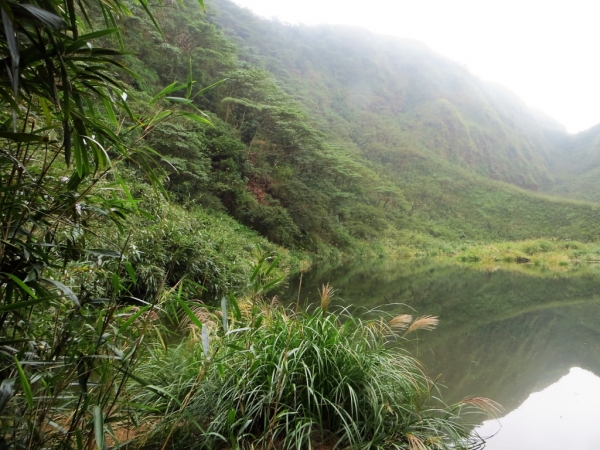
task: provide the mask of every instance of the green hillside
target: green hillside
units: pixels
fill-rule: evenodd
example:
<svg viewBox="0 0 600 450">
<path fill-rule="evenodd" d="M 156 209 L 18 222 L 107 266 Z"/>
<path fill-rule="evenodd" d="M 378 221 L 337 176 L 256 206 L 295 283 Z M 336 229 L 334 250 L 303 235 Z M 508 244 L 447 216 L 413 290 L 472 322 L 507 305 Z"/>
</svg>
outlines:
<svg viewBox="0 0 600 450">
<path fill-rule="evenodd" d="M 381 149 L 412 147 L 483 175 L 534 190 L 551 182 L 547 158 L 553 146 L 533 112 L 513 94 L 502 88 L 479 80 L 458 64 L 436 54 L 417 42 L 373 34 L 364 30 L 336 26 L 294 27 L 261 20 L 238 8 L 227 0 L 217 2 L 220 10 L 213 17 L 241 48 L 241 59 L 269 69 L 292 95 L 301 101 L 326 130 L 346 143 L 357 146 L 367 158 L 378 159 Z"/>
<path fill-rule="evenodd" d="M 206 15 L 196 7 L 158 9 L 165 41 L 141 15 L 126 20 L 126 43 L 138 53 L 127 62 L 145 77 L 142 82 L 131 80 L 139 95 L 152 94 L 175 79 L 185 80 L 190 69 L 202 87 L 226 79 L 222 84 L 199 95 L 194 103 L 211 114 L 212 128 L 185 119 L 159 127 L 147 140 L 172 166 L 163 164 L 168 188 L 180 202 L 226 212 L 277 244 L 328 255 L 335 248 L 349 252 L 361 242 L 375 239 L 387 228 L 412 231 L 441 240 L 483 242 L 544 237 L 586 240 L 597 239 L 600 214 L 596 206 L 537 195 L 530 190 L 555 189 L 552 171 L 560 151 L 555 143 L 568 137 L 560 126 L 538 112 L 529 110 L 517 97 L 500 87 L 482 82 L 458 65 L 439 56 L 417 43 L 342 27 L 293 27 L 259 19 L 227 0 L 210 3 Z"/>
<path fill-rule="evenodd" d="M 424 375 L 396 334 L 431 327 L 438 321 L 386 316 L 367 323 L 327 311 L 334 291 L 324 287 L 319 308 L 312 312 L 288 311 L 267 294 L 290 274 L 307 268 L 313 260 L 353 259 L 365 266 L 364 257 L 407 257 L 445 254 L 468 261 L 526 258 L 538 265 L 546 252 L 559 267 L 599 258 L 600 204 L 549 196 L 552 191 L 592 200 L 598 148 L 595 130 L 571 138 L 552 120 L 530 109 L 504 89 L 478 81 L 465 69 L 415 43 L 341 27 L 293 27 L 261 20 L 225 0 L 204 1 L 184 0 L 151 6 L 148 2 L 35 0 L 2 3 L 0 94 L 0 376 L 0 448 L 62 449 L 249 448 L 407 448 L 476 447 L 482 443 L 460 419 L 471 408 L 497 412 L 497 405 L 479 397 L 441 407 L 433 396 L 435 382 Z M 493 313 L 513 306 L 517 296 L 500 303 L 482 295 Z M 436 289 L 427 272 L 414 278 Z"/>
</svg>

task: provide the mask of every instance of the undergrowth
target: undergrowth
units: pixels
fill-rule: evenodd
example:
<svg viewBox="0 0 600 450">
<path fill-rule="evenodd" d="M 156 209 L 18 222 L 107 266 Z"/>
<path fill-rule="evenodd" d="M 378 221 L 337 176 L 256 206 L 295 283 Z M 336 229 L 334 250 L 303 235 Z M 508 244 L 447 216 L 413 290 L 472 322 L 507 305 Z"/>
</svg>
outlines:
<svg viewBox="0 0 600 450">
<path fill-rule="evenodd" d="M 146 448 L 212 448 L 310 449 L 323 444 L 330 448 L 375 449 L 429 449 L 472 448 L 483 443 L 463 419 L 470 410 L 496 411 L 497 405 L 487 399 L 470 398 L 453 405 L 445 405 L 436 395 L 437 387 L 422 371 L 419 364 L 403 349 L 404 335 L 418 329 L 432 329 L 437 323 L 437 318 L 427 316 L 414 320 L 408 315 L 365 321 L 351 316 L 344 310 L 334 313 L 327 311 L 334 290 L 324 286 L 321 308 L 306 312 L 294 311 L 280 306 L 276 299 L 270 303 L 256 298 L 237 304 L 233 298 L 228 303 L 234 308 L 231 315 L 224 309 L 216 315 L 205 308 L 196 308 L 188 319 L 191 329 L 190 336 L 174 347 L 157 347 L 141 366 L 138 373 L 146 388 L 140 389 L 134 403 L 146 405 L 145 421 L 152 424 L 151 430 L 139 436 L 137 445 Z"/>
</svg>

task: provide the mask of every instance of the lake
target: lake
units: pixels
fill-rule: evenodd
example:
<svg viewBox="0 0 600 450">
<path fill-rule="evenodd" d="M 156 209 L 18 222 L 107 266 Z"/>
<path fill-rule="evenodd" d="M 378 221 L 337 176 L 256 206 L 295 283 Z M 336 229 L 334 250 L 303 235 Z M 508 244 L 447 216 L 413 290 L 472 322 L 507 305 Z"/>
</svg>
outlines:
<svg viewBox="0 0 600 450">
<path fill-rule="evenodd" d="M 439 316 L 440 324 L 435 331 L 418 331 L 409 346 L 412 352 L 424 365 L 426 372 L 444 386 L 441 393 L 448 404 L 469 396 L 488 397 L 500 403 L 505 409 L 499 420 L 487 420 L 475 429 L 484 437 L 489 437 L 486 450 L 532 450 L 597 449 L 600 441 L 600 357 L 600 265 L 569 266 L 561 272 L 554 272 L 542 267 L 509 265 L 488 266 L 437 262 L 430 260 L 414 260 L 409 262 L 348 264 L 340 267 L 316 267 L 303 275 L 300 297 L 303 304 L 318 302 L 318 288 L 328 281 L 337 291 L 336 305 L 353 307 L 357 314 L 376 308 L 395 314 L 409 313 L 416 317 L 423 315 Z M 281 299 L 290 302 L 297 299 L 299 277 L 294 277 L 280 293 Z"/>
</svg>

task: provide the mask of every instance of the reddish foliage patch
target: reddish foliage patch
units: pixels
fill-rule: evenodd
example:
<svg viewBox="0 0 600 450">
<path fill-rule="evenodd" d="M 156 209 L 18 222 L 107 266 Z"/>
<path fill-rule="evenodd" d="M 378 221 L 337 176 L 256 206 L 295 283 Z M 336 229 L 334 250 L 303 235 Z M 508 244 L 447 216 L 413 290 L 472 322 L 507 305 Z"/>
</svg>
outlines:
<svg viewBox="0 0 600 450">
<path fill-rule="evenodd" d="M 250 178 L 247 184 L 248 191 L 252 193 L 257 202 L 261 204 L 266 204 L 265 199 L 269 185 L 267 181 L 256 178 Z"/>
</svg>

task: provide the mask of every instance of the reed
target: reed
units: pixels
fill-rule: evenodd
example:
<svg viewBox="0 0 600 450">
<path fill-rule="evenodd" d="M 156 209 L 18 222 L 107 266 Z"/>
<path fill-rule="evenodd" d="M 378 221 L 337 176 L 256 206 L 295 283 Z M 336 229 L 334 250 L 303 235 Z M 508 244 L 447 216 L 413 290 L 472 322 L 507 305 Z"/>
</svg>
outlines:
<svg viewBox="0 0 600 450">
<path fill-rule="evenodd" d="M 460 449 L 478 445 L 482 442 L 460 418 L 467 409 L 484 410 L 492 404 L 480 399 L 468 399 L 456 405 L 447 406 L 431 398 L 437 387 L 421 370 L 418 362 L 403 349 L 404 339 L 393 332 L 399 329 L 430 329 L 437 324 L 437 317 L 423 316 L 409 325 L 411 318 L 406 316 L 365 321 L 350 316 L 346 311 L 328 312 L 322 307 L 312 311 L 293 313 L 281 307 L 254 301 L 253 311 L 243 313 L 247 308 L 235 306 L 232 321 L 236 326 L 227 332 L 212 333 L 208 355 L 190 339 L 171 349 L 158 347 L 137 373 L 147 381 L 133 402 L 146 405 L 146 418 L 156 425 L 138 440 L 137 447 L 162 447 L 168 437 L 170 449 L 204 448 L 311 449 L 325 444 L 327 448 L 396 449 Z M 160 386 L 161 391 L 147 386 Z M 327 296 L 333 289 L 325 289 Z"/>
</svg>

